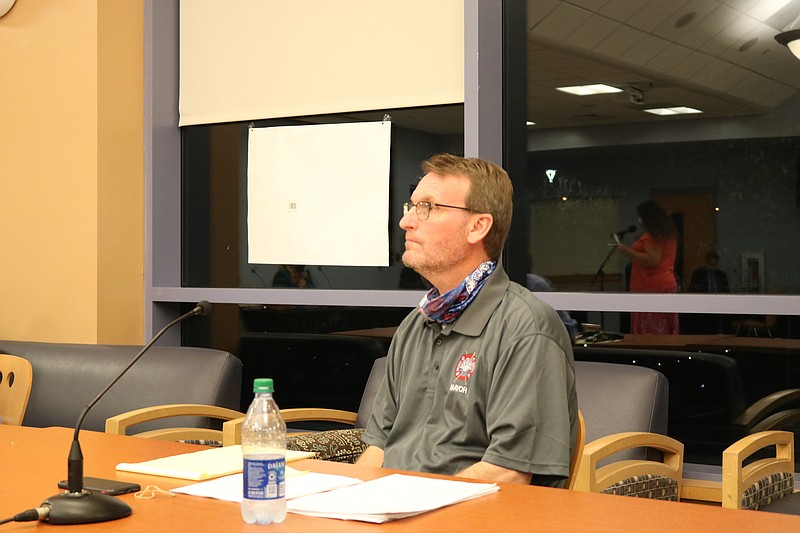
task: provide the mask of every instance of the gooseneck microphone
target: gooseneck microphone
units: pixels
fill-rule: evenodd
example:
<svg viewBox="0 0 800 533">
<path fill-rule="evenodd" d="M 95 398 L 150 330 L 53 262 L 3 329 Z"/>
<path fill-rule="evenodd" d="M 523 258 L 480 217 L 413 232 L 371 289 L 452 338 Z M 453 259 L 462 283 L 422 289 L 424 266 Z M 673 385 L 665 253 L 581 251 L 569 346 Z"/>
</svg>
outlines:
<svg viewBox="0 0 800 533">
<path fill-rule="evenodd" d="M 112 496 L 100 493 L 84 490 L 83 457 L 79 441 L 79 433 L 83 422 L 89 411 L 148 350 L 167 330 L 186 319 L 194 316 L 207 315 L 211 312 L 211 305 L 206 301 L 201 301 L 190 311 L 175 319 L 160 330 L 119 373 L 82 411 L 75 426 L 73 439 L 68 458 L 68 489 L 64 492 L 49 498 L 42 503 L 41 507 L 46 515 L 40 518 L 54 524 L 80 524 L 109 521 L 129 516 L 133 511 L 126 503 Z"/>
<path fill-rule="evenodd" d="M 612 233 L 608 236 L 612 237 L 616 235 L 620 237 L 626 234 L 626 233 L 630 233 L 635 232 L 637 228 L 636 227 L 635 225 L 630 225 L 628 228 Z"/>
</svg>

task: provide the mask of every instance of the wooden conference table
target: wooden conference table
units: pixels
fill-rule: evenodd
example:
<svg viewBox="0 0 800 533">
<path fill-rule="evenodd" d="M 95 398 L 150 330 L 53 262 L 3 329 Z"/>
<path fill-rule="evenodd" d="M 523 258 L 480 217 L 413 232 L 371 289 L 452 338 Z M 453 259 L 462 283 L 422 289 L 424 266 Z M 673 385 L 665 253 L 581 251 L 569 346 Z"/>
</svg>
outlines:
<svg viewBox="0 0 800 533">
<path fill-rule="evenodd" d="M 762 512 L 729 510 L 700 504 L 665 502 L 500 483 L 500 492 L 413 517 L 382 524 L 342 521 L 289 514 L 284 522 L 270 527 L 273 532 L 358 532 L 362 531 L 451 532 L 491 531 L 516 532 L 557 531 L 638 532 L 643 530 L 681 532 L 800 532 L 800 517 Z M 4 518 L 38 505 L 46 498 L 58 492 L 56 482 L 65 477 L 68 448 L 73 430 L 64 428 L 32 428 L 0 425 L 0 517 Z M 63 527 L 71 531 L 267 531 L 259 526 L 243 524 L 238 504 L 184 495 L 161 496 L 148 500 L 137 499 L 130 494 L 119 497 L 132 506 L 133 515 L 111 522 Z M 144 486 L 154 484 L 164 490 L 190 483 L 183 480 L 115 472 L 117 462 L 134 462 L 198 450 L 198 446 L 85 431 L 81 433 L 86 475 L 135 481 Z M 389 474 L 390 470 L 306 459 L 292 464 L 299 469 L 345 475 L 366 480 Z M 59 527 L 37 522 L 26 522 L 1 525 L 3 532 L 30 531 L 40 528 Z"/>
<path fill-rule="evenodd" d="M 633 334 L 625 333 L 622 339 L 591 343 L 592 346 L 643 349 L 663 349 L 701 351 L 717 351 L 721 349 L 750 350 L 771 353 L 800 352 L 800 339 L 789 339 L 765 337 L 739 337 L 728 334 L 685 334 L 675 335 Z M 363 329 L 334 332 L 333 334 L 347 335 L 374 338 L 384 341 L 391 341 L 396 330 L 396 326 Z M 575 345 L 584 345 L 581 341 Z"/>
<path fill-rule="evenodd" d="M 745 352 L 769 354 L 792 354 L 800 353 L 800 339 L 791 339 L 764 337 L 739 337 L 734 335 L 720 334 L 659 335 L 653 334 L 625 334 L 622 339 L 592 343 L 591 346 L 607 348 L 660 349 L 697 351 L 705 351 L 714 353 L 729 352 Z"/>
</svg>

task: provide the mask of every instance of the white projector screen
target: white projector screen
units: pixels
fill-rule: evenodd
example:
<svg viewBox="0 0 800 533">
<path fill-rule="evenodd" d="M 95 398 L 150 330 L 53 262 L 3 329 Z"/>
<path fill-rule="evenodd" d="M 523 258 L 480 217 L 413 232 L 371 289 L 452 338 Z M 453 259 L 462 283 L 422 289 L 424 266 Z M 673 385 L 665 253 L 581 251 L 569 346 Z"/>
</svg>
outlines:
<svg viewBox="0 0 800 533">
<path fill-rule="evenodd" d="M 288 126 L 250 129 L 248 147 L 248 230 L 249 264 L 265 264 L 363 266 L 389 266 L 389 186 L 391 122 L 365 123 Z"/>
</svg>

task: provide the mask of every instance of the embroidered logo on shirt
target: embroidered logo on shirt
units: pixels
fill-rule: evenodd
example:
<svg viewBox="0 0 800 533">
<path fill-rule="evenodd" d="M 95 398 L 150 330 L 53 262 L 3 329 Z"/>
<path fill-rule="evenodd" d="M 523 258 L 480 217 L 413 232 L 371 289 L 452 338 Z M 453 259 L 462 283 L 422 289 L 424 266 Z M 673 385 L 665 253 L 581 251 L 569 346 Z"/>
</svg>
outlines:
<svg viewBox="0 0 800 533">
<path fill-rule="evenodd" d="M 467 384 L 475 369 L 476 365 L 476 353 L 466 353 L 461 356 L 456 365 L 454 374 L 455 380 L 450 386 L 450 391 L 458 392 L 466 395 L 469 389 Z"/>
</svg>

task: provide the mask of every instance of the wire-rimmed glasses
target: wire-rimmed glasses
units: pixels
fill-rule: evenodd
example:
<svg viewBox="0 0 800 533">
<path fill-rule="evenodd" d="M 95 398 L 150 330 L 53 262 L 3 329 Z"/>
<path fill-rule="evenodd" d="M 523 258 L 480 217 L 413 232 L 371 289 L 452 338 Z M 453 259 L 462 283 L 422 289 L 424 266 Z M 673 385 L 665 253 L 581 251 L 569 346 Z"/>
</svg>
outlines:
<svg viewBox="0 0 800 533">
<path fill-rule="evenodd" d="M 410 201 L 403 204 L 403 212 L 406 216 L 414 207 L 418 220 L 428 220 L 431 210 L 438 207 L 462 210 L 467 211 L 473 211 L 472 209 L 465 207 L 442 204 L 426 201 L 421 201 L 414 203 Z"/>
</svg>

